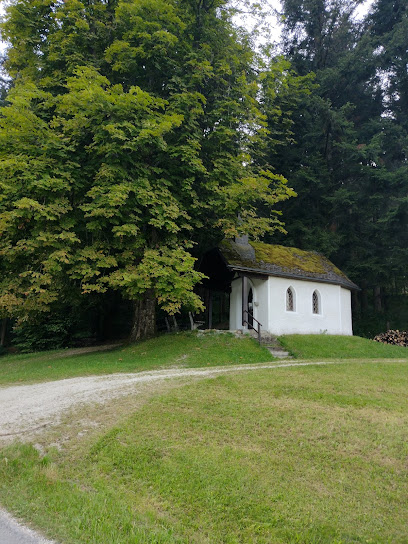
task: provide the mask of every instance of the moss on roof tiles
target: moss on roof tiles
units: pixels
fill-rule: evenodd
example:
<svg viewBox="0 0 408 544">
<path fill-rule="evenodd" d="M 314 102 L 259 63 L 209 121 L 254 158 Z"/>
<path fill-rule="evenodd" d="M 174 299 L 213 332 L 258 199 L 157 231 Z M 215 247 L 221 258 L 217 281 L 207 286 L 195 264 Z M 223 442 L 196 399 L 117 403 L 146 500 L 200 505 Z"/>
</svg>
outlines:
<svg viewBox="0 0 408 544">
<path fill-rule="evenodd" d="M 277 245 L 268 244 L 260 242 L 251 242 L 250 245 L 255 251 L 255 260 L 248 258 L 248 253 L 243 246 L 232 241 L 224 240 L 220 246 L 221 251 L 229 265 L 262 271 L 266 273 L 277 275 L 283 275 L 288 274 L 306 278 L 314 278 L 348 285 L 351 287 L 357 287 L 348 279 L 346 275 L 342 272 L 324 256 L 315 252 Z"/>
<path fill-rule="evenodd" d="M 328 272 L 328 268 L 335 273 L 344 277 L 344 274 L 325 257 L 315 252 L 301 250 L 296 248 L 287 247 L 279 245 L 271 245 L 263 243 L 255 242 L 250 244 L 255 250 L 256 262 L 261 261 L 292 270 L 296 269 L 315 274 L 324 274 Z"/>
</svg>

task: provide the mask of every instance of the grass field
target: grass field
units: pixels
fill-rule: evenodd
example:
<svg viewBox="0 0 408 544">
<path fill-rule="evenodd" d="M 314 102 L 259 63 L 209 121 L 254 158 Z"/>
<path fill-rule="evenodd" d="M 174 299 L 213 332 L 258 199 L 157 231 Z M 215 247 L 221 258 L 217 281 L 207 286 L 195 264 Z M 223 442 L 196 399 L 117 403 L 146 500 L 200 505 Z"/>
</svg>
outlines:
<svg viewBox="0 0 408 544">
<path fill-rule="evenodd" d="M 114 402 L 110 408 L 112 420 L 85 438 L 78 432 L 58 450 L 48 445 L 46 437 L 42 440 L 43 455 L 30 445 L 15 444 L 0 451 L 0 502 L 16 514 L 47 530 L 48 535 L 66 544 L 209 543 L 317 544 L 382 543 L 402 544 L 407 542 L 408 512 L 406 506 L 408 491 L 407 461 L 408 395 L 408 363 L 353 362 L 336 365 L 282 368 L 229 375 L 185 385 L 153 396 L 136 409 L 118 411 Z M 97 418 L 99 410 L 89 408 L 87 419 Z M 48 440 L 54 442 L 59 435 L 54 433 Z"/>
<path fill-rule="evenodd" d="M 368 339 L 355 336 L 338 336 L 321 334 L 323 335 L 289 335 L 280 337 L 280 342 L 291 354 L 297 358 L 309 360 L 314 360 L 318 359 L 323 360 L 364 358 L 369 359 L 387 358 L 408 359 L 408 348 L 399 346 L 387 345 L 373 341 Z"/>
<path fill-rule="evenodd" d="M 164 335 L 136 344 L 118 348 L 110 351 L 68 356 L 65 350 L 38 353 L 4 356 L 0 358 L 0 385 L 16 383 L 30 383 L 89 375 L 96 375 L 120 372 L 135 372 L 170 367 L 201 367 L 234 364 L 251 364 L 274 360 L 267 348 L 260 347 L 254 339 L 246 337 L 237 338 L 232 334 L 201 334 L 186 332 L 171 335 Z M 358 337 L 319 335 L 292 335 L 280 337 L 280 341 L 285 348 L 297 358 L 308 360 L 327 360 L 364 358 L 369 359 L 389 358 L 408 359 L 408 348 L 386 345 Z"/>
<path fill-rule="evenodd" d="M 25 383 L 67 378 L 79 376 L 105 374 L 117 372 L 134 372 L 169 367 L 200 367 L 233 364 L 250 364 L 269 361 L 273 358 L 267 349 L 259 346 L 254 339 L 247 337 L 237 338 L 232 334 L 201 334 L 187 333 L 165 335 L 132 345 L 105 352 L 66 356 L 63 350 L 29 354 L 4 356 L 0 358 L 0 384 Z"/>
</svg>

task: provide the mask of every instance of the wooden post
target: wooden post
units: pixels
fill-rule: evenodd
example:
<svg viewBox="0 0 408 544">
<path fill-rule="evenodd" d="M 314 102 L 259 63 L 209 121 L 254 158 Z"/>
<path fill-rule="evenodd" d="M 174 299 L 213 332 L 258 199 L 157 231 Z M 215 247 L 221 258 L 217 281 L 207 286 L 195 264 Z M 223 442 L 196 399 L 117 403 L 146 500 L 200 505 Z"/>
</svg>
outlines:
<svg viewBox="0 0 408 544">
<path fill-rule="evenodd" d="M 166 328 L 167 328 L 167 332 L 170 333 L 171 331 L 171 329 L 168 318 L 167 317 L 167 316 L 164 317 Z"/>
<path fill-rule="evenodd" d="M 213 300 L 212 291 L 209 291 L 208 308 L 208 329 L 212 329 L 212 316 L 213 304 Z"/>
<path fill-rule="evenodd" d="M 209 300 L 210 296 L 209 294 L 210 292 L 208 288 L 206 288 L 205 287 L 203 299 L 204 298 L 205 313 L 204 317 L 205 323 L 206 328 L 208 328 L 209 320 Z"/>
</svg>

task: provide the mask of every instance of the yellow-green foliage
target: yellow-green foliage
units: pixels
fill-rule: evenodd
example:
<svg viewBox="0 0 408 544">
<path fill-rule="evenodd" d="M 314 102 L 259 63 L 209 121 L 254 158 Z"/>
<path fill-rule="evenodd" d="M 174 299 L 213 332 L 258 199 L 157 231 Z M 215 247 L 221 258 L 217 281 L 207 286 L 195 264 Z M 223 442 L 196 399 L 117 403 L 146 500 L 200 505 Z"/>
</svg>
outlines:
<svg viewBox="0 0 408 544">
<path fill-rule="evenodd" d="M 243 30 L 235 30 L 228 10 L 221 10 L 227 0 L 212 2 L 153 0 L 136 0 L 108 2 L 62 2 L 15 0 L 6 11 L 2 34 L 9 44 L 5 69 L 10 78 L 10 91 L 0 113 L 0 315 L 25 320 L 47 311 L 62 298 L 70 304 L 85 297 L 101 297 L 112 290 L 131 301 L 154 298 L 165 312 L 175 314 L 182 308 L 199 310 L 203 307 L 193 288 L 203 277 L 196 269 L 191 247 L 215 231 L 235 235 L 239 211 L 241 226 L 258 236 L 284 229 L 274 205 L 295 194 L 282 176 L 257 166 L 270 141 L 266 126 L 267 118 L 255 52 Z M 270 92 L 292 79 L 287 64 L 275 65 L 270 79 L 264 66 L 262 86 Z M 268 109 L 277 110 L 273 96 L 268 94 Z M 288 114 L 278 112 L 279 127 Z"/>
</svg>

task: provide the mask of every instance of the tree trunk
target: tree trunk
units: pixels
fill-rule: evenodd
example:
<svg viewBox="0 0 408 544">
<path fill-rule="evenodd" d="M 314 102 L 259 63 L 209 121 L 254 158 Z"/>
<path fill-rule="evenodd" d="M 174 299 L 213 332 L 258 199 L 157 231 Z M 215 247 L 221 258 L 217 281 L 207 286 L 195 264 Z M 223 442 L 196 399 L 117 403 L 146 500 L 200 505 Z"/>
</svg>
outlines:
<svg viewBox="0 0 408 544">
<path fill-rule="evenodd" d="M 156 331 L 156 300 L 152 292 L 146 292 L 144 298 L 134 302 L 134 312 L 132 328 L 130 335 L 130 341 L 134 342 L 154 336 Z"/>
<path fill-rule="evenodd" d="M 0 345 L 3 346 L 5 345 L 5 341 L 7 328 L 7 318 L 3 318 L 1 327 L 0 340 Z"/>
<path fill-rule="evenodd" d="M 374 289 L 374 305 L 376 313 L 382 313 L 383 308 L 382 301 L 382 291 L 380 286 L 376 286 Z"/>
<path fill-rule="evenodd" d="M 363 317 L 367 316 L 368 308 L 368 294 L 367 289 L 365 283 L 362 283 L 361 287 L 362 289 L 360 293 L 361 307 L 361 312 Z"/>
</svg>

